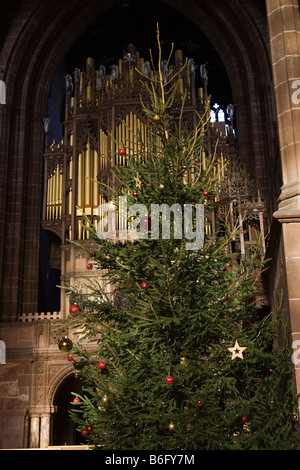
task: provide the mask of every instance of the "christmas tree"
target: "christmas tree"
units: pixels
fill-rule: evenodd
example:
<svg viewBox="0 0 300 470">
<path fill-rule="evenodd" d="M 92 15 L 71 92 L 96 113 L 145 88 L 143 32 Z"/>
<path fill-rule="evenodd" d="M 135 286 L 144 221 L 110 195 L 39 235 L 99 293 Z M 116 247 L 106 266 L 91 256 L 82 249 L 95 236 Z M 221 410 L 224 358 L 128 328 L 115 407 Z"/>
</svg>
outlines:
<svg viewBox="0 0 300 470">
<path fill-rule="evenodd" d="M 72 416 L 85 441 L 95 449 L 114 450 L 168 450 L 293 449 L 297 441 L 297 399 L 293 387 L 289 336 L 280 312 L 263 315 L 255 304 L 256 280 L 265 265 L 256 250 L 245 260 L 232 250 L 232 241 L 238 227 L 234 231 L 224 222 L 213 236 L 205 235 L 203 213 L 210 209 L 218 189 L 219 176 L 216 171 L 215 155 L 207 156 L 206 171 L 199 171 L 199 161 L 209 110 L 208 105 L 194 130 L 188 129 L 183 119 L 184 97 L 177 114 L 171 113 L 176 89 L 176 76 L 166 77 L 161 68 L 161 50 L 158 31 L 158 69 L 147 81 L 142 77 L 149 92 L 151 106 L 147 107 L 142 103 L 149 120 L 149 138 L 146 143 L 140 139 L 138 153 L 127 152 L 126 143 L 116 142 L 120 153 L 124 155 L 126 164 L 113 169 L 116 185 L 106 190 L 114 205 L 106 220 L 108 229 L 90 228 L 90 244 L 82 246 L 90 260 L 88 267 L 99 273 L 92 281 L 87 281 L 88 295 L 68 286 L 71 301 L 69 326 L 81 333 L 72 353 L 73 362 L 85 390 L 72 405 Z M 126 215 L 126 231 L 116 232 L 115 213 Z M 99 281 L 100 277 L 110 285 L 110 295 Z M 82 339 L 89 340 L 91 348 L 81 346 Z"/>
</svg>

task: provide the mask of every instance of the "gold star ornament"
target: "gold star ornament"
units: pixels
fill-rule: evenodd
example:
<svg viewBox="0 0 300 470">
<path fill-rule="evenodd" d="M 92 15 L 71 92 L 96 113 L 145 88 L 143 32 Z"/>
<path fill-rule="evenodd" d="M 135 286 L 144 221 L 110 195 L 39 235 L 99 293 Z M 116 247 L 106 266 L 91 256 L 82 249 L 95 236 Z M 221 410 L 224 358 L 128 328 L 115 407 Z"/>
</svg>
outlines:
<svg viewBox="0 0 300 470">
<path fill-rule="evenodd" d="M 233 360 L 238 357 L 239 358 L 243 360 L 244 359 L 243 354 L 243 353 L 246 348 L 247 347 L 240 347 L 237 341 L 236 340 L 234 347 L 232 348 L 228 348 L 228 349 L 232 354 L 232 355 L 231 359 Z"/>
</svg>

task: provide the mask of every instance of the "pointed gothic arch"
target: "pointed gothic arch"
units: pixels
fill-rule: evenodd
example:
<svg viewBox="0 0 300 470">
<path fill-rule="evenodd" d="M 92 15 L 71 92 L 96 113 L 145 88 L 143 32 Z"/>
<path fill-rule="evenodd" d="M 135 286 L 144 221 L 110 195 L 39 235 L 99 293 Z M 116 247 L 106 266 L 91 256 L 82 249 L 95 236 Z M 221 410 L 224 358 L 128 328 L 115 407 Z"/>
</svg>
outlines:
<svg viewBox="0 0 300 470">
<path fill-rule="evenodd" d="M 93 20 L 117 4 L 117 0 L 105 0 L 101 2 L 90 0 L 83 4 L 78 0 L 63 3 L 55 0 L 51 2 L 39 2 L 29 18 L 23 18 L 24 12 L 16 10 L 15 15 L 24 21 L 12 49 L 9 44 L 4 44 L 3 52 L 7 54 L 4 66 L 4 80 L 7 84 L 7 106 L 2 111 L 5 155 L 10 155 L 1 161 L 0 186 L 8 213 L 0 213 L 0 239 L 3 244 L 0 251 L 0 264 L 5 273 L 6 282 L 1 301 L 2 319 L 15 319 L 20 311 L 36 311 L 37 305 L 39 232 L 41 199 L 43 119 L 45 115 L 50 85 L 55 69 L 72 44 Z M 277 137 L 274 122 L 276 118 L 270 59 L 267 44 L 268 40 L 266 23 L 263 22 L 265 13 L 255 0 L 223 2 L 212 2 L 205 0 L 201 2 L 162 0 L 166 4 L 191 19 L 213 41 L 221 56 L 231 81 L 234 100 L 237 106 L 241 159 L 258 171 L 257 176 L 262 190 L 266 191 L 276 200 L 278 192 L 266 177 L 269 169 L 278 165 L 274 148 Z M 8 184 L 7 174 L 18 182 L 14 187 Z M 16 141 L 8 137 L 13 134 L 18 134 L 22 137 Z M 8 225 L 14 227 L 13 233 L 6 229 Z M 8 260 L 7 252 L 11 253 Z"/>
</svg>

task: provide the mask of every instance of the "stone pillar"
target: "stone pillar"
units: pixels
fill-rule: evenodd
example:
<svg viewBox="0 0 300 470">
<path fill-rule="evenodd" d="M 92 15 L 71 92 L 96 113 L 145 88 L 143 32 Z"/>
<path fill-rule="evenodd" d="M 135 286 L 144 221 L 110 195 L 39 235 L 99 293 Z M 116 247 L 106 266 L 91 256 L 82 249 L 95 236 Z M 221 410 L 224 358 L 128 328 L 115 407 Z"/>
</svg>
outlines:
<svg viewBox="0 0 300 470">
<path fill-rule="evenodd" d="M 266 0 L 271 49 L 272 64 L 277 110 L 278 128 L 281 154 L 283 182 L 282 193 L 280 197 L 280 209 L 284 209 L 300 212 L 300 31 L 299 8 L 298 0 Z"/>
<path fill-rule="evenodd" d="M 40 442 L 40 416 L 38 415 L 32 415 L 30 421 L 30 448 L 39 448 Z"/>
<path fill-rule="evenodd" d="M 51 411 L 42 409 L 38 411 L 35 410 L 31 415 L 30 420 L 30 439 L 29 448 L 48 448 L 50 443 L 50 429 L 51 415 Z"/>
<path fill-rule="evenodd" d="M 287 290 L 286 295 L 288 300 L 293 340 L 300 339 L 300 31 L 299 8 L 298 0 L 266 0 L 271 51 L 272 66 L 277 110 L 279 140 L 281 157 L 283 185 L 279 199 L 278 209 L 273 216 L 282 223 L 282 229 L 287 281 Z M 300 365 L 295 364 L 295 373 L 298 391 L 300 393 Z"/>
<path fill-rule="evenodd" d="M 50 414 L 45 414 L 41 416 L 40 431 L 40 448 L 45 448 L 49 447 L 50 439 Z"/>
</svg>

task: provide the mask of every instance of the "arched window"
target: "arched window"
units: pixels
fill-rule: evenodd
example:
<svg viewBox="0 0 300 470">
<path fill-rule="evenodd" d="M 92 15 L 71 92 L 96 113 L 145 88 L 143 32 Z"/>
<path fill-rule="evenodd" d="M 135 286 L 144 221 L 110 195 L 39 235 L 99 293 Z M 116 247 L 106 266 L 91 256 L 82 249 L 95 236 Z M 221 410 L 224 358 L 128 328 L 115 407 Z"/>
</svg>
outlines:
<svg viewBox="0 0 300 470">
<path fill-rule="evenodd" d="M 218 113 L 218 122 L 225 122 L 225 114 L 223 110 L 224 109 L 220 109 Z"/>
</svg>

